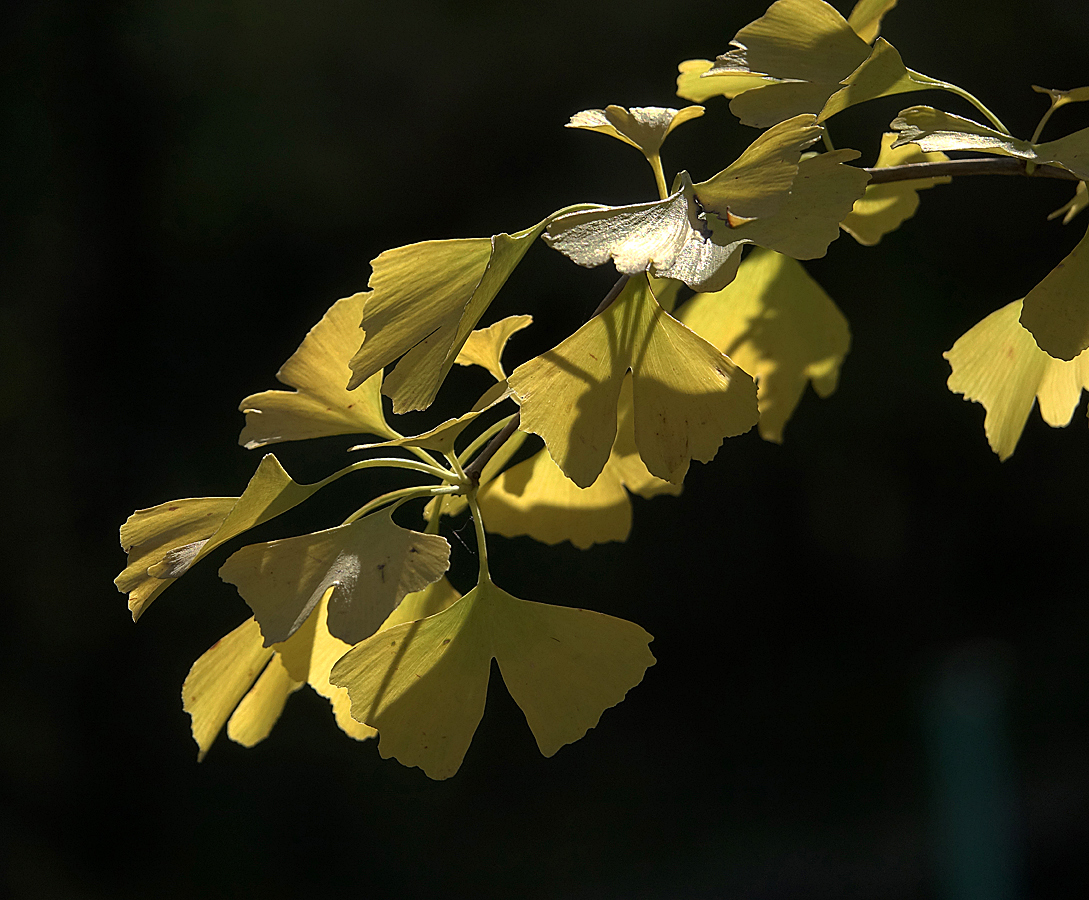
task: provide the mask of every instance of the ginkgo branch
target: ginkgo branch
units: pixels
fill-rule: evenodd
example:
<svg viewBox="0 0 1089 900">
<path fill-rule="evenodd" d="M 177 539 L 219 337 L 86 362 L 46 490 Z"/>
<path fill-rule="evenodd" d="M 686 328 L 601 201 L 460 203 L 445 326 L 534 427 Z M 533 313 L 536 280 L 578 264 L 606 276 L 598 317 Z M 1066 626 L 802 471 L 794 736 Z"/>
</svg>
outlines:
<svg viewBox="0 0 1089 900">
<path fill-rule="evenodd" d="M 1026 161 L 1007 157 L 982 157 L 944 161 L 911 163 L 902 165 L 864 169 L 871 177 L 870 185 L 917 179 L 951 176 L 990 175 L 1026 176 L 1078 181 L 1078 176 L 1061 167 L 1048 165 L 1037 165 L 1034 171 L 1028 171 Z"/>
</svg>

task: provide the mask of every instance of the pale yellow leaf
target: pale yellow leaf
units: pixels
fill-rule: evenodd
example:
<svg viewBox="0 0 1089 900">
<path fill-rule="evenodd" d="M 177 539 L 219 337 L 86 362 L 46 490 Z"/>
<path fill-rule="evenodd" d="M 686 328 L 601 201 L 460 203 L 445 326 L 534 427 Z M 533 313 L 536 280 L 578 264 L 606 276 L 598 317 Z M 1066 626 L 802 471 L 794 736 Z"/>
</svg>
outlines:
<svg viewBox="0 0 1089 900">
<path fill-rule="evenodd" d="M 1066 225 L 1077 215 L 1089 206 L 1089 190 L 1085 181 L 1079 181 L 1073 198 L 1048 216 L 1048 221 L 1063 215 L 1062 224 Z"/>
<path fill-rule="evenodd" d="M 528 315 L 517 315 L 505 318 L 485 328 L 476 330 L 471 333 L 459 352 L 455 362 L 462 366 L 478 365 L 490 372 L 497 381 L 505 381 L 506 373 L 502 365 L 501 358 L 507 342 L 512 335 L 532 324 L 532 317 Z"/>
<path fill-rule="evenodd" d="M 677 78 L 677 96 L 698 103 L 702 103 L 715 96 L 733 97 L 742 92 L 765 86 L 774 82 L 763 76 L 744 73 L 726 73 L 718 75 L 705 74 L 715 65 L 709 60 L 695 59 L 682 61 L 678 66 L 679 74 Z"/>
<path fill-rule="evenodd" d="M 648 159 L 657 156 L 666 137 L 679 125 L 703 115 L 704 109 L 700 106 L 691 106 L 681 110 L 657 107 L 635 107 L 628 109 L 613 104 L 603 109 L 584 110 L 572 116 L 566 127 L 590 130 L 609 135 L 640 150 Z"/>
<path fill-rule="evenodd" d="M 819 113 L 818 120 L 823 121 L 851 106 L 882 97 L 935 88 L 934 80 L 919 75 L 906 67 L 896 49 L 883 38 L 878 38 L 869 58 L 843 81 L 844 86 L 831 95 Z"/>
<path fill-rule="evenodd" d="M 883 17 L 897 5 L 897 0 L 858 0 L 848 17 L 847 22 L 863 40 L 872 44 L 879 34 Z"/>
<path fill-rule="evenodd" d="M 303 685 L 302 681 L 295 680 L 284 666 L 278 656 L 274 654 L 259 678 L 235 709 L 227 724 L 227 733 L 229 738 L 245 747 L 250 748 L 266 738 L 280 716 L 289 696 Z"/>
</svg>

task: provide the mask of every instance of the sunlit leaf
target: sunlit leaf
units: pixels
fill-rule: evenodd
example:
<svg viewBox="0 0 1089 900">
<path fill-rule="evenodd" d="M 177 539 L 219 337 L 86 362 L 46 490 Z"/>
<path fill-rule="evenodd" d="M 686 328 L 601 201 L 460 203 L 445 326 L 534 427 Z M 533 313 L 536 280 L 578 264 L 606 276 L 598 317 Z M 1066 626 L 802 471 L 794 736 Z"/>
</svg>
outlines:
<svg viewBox="0 0 1089 900">
<path fill-rule="evenodd" d="M 483 713 L 492 659 L 496 659 L 507 688 L 523 711 L 542 752 L 549 757 L 563 745 L 579 739 L 598 722 L 604 710 L 619 703 L 655 661 L 648 648 L 651 637 L 635 624 L 589 611 L 523 601 L 484 581 L 448 609 L 421 621 L 388 629 L 352 649 L 332 668 L 332 683 L 345 687 L 351 696 L 353 715 L 380 731 L 380 755 L 397 759 L 406 766 L 419 766 L 430 778 L 443 779 L 452 776 L 460 766 Z"/>
<path fill-rule="evenodd" d="M 236 708 L 227 723 L 227 734 L 230 739 L 249 749 L 266 738 L 279 718 L 290 695 L 302 687 L 303 682 L 294 679 L 282 663 L 278 655 L 274 654 L 258 679 Z"/>
<path fill-rule="evenodd" d="M 863 40 L 872 44 L 879 34 L 883 17 L 897 5 L 897 0 L 858 0 L 848 17 L 847 22 Z"/>
<path fill-rule="evenodd" d="M 831 95 L 819 113 L 818 120 L 823 121 L 851 106 L 882 97 L 934 88 L 938 86 L 933 80 L 912 71 L 905 66 L 897 50 L 882 38 L 878 38 L 869 58 L 844 80 L 844 86 Z"/>
<path fill-rule="evenodd" d="M 758 89 L 739 93 L 730 101 L 730 109 L 742 124 L 758 128 L 768 128 L 780 122 L 803 114 L 814 115 L 821 110 L 831 95 L 839 89 L 839 84 L 822 84 L 797 81 L 778 81 Z"/>
<path fill-rule="evenodd" d="M 1055 358 L 1068 361 L 1073 359 L 1089 346 L 1089 231 L 1078 244 L 1024 299 L 1020 322 L 1032 334 L 1040 348 Z"/>
<path fill-rule="evenodd" d="M 628 109 L 611 104 L 603 110 L 599 109 L 585 110 L 572 116 L 566 127 L 590 130 L 609 135 L 640 150 L 648 159 L 657 156 L 666 137 L 679 125 L 703 115 L 704 109 L 700 106 L 691 106 L 681 110 L 657 107 L 635 107 Z"/>
<path fill-rule="evenodd" d="M 632 513 L 628 490 L 649 497 L 662 493 L 679 494 L 681 487 L 651 475 L 639 457 L 635 444 L 631 378 L 623 382 L 618 404 L 618 430 L 610 457 L 597 480 L 588 488 L 580 488 L 567 478 L 544 449 L 484 484 L 479 493 L 479 502 L 488 531 L 512 537 L 524 534 L 549 545 L 566 540 L 583 550 L 596 543 L 626 540 L 631 529 Z"/>
<path fill-rule="evenodd" d="M 396 434 L 385 422 L 380 394 L 381 374 L 377 373 L 351 392 L 345 386 L 351 374 L 348 362 L 359 347 L 362 336 L 359 324 L 367 294 L 358 294 L 336 301 L 277 374 L 276 378 L 296 391 L 271 390 L 247 396 L 239 407 L 246 415 L 246 424 L 238 441 L 249 450 L 279 441 L 300 440 L 333 435 L 363 433 L 392 438 Z"/>
<path fill-rule="evenodd" d="M 694 59 L 681 62 L 678 66 L 679 74 L 677 78 L 677 96 L 698 103 L 702 103 L 715 96 L 733 97 L 745 91 L 765 86 L 774 82 L 764 76 L 745 73 L 725 73 L 718 75 L 705 75 L 714 65 L 713 61 L 702 59 Z"/>
<path fill-rule="evenodd" d="M 821 398 L 831 396 L 837 385 L 840 366 L 851 344 L 847 321 L 831 299 L 796 260 L 768 250 L 756 249 L 742 263 L 735 281 L 721 292 L 693 296 L 679 311 L 681 321 L 732 359 L 734 363 L 756 378 L 758 384 L 759 428 L 762 438 L 781 443 L 785 424 L 793 413 L 810 381 Z"/>
<path fill-rule="evenodd" d="M 1089 192 L 1085 181 L 1079 181 L 1073 198 L 1048 216 L 1048 221 L 1063 215 L 1062 224 L 1066 225 L 1076 216 L 1089 206 Z"/>
<path fill-rule="evenodd" d="M 691 460 L 709 461 L 725 437 L 746 432 L 757 420 L 755 383 L 720 352 L 660 308 L 650 291 L 645 277 L 631 278 L 614 303 L 553 349 L 519 367 L 508 378 L 521 409 L 521 429 L 542 436 L 553 460 L 580 488 L 592 485 L 609 459 L 617 433 L 617 405 L 626 372 L 633 371 L 635 441 L 644 464 L 654 476 L 680 484 Z"/>
<path fill-rule="evenodd" d="M 490 372 L 497 381 L 504 381 L 507 375 L 500 361 L 507 342 L 512 335 L 532 324 L 532 317 L 528 315 L 515 315 L 503 319 L 485 328 L 473 331 L 466 340 L 455 360 L 457 364 L 465 366 L 478 365 Z"/>
<path fill-rule="evenodd" d="M 863 197 L 855 202 L 851 212 L 841 223 L 841 227 L 861 244 L 868 246 L 876 245 L 884 235 L 896 229 L 915 214 L 919 204 L 918 191 L 952 181 L 949 177 L 906 180 L 868 186 Z M 890 133 L 882 135 L 881 149 L 875 167 L 880 168 L 914 163 L 947 161 L 948 157 L 941 152 L 923 153 L 917 146 L 910 144 L 891 149 L 897 135 Z"/>
<path fill-rule="evenodd" d="M 332 635 L 352 645 L 373 634 L 406 594 L 420 590 L 440 578 L 449 566 L 449 545 L 443 537 L 403 529 L 393 521 L 391 510 L 383 510 L 342 526 L 302 536 L 246 546 L 231 556 L 220 569 L 220 577 L 238 588 L 260 624 L 266 646 L 287 640 L 304 622 L 331 587 L 327 625 Z"/>
<path fill-rule="evenodd" d="M 1032 89 L 1036 92 L 1046 94 L 1050 97 L 1053 110 L 1069 103 L 1089 101 L 1089 86 L 1068 90 L 1061 90 L 1045 88 L 1036 85 L 1032 85 Z"/>
<path fill-rule="evenodd" d="M 1013 453 L 1034 402 L 1038 400 L 1042 417 L 1052 428 L 1068 425 L 1084 388 L 1089 388 L 1089 354 L 1083 353 L 1070 361 L 1057 360 L 1039 348 L 1031 335 L 1019 322 L 1022 312 L 1022 301 L 1015 301 L 988 316 L 957 340 L 945 356 L 953 369 L 948 381 L 949 389 L 986 407 L 985 432 L 991 448 L 1003 461 Z"/>
<path fill-rule="evenodd" d="M 240 498 L 196 498 L 173 501 L 133 513 L 121 528 L 120 538 L 123 549 L 129 554 L 127 568 L 114 580 L 118 590 L 129 595 L 129 607 L 135 622 L 157 596 L 199 560 L 230 539 L 293 508 L 321 488 L 324 484 L 300 485 L 293 481 L 272 454 L 266 454 Z"/>
</svg>

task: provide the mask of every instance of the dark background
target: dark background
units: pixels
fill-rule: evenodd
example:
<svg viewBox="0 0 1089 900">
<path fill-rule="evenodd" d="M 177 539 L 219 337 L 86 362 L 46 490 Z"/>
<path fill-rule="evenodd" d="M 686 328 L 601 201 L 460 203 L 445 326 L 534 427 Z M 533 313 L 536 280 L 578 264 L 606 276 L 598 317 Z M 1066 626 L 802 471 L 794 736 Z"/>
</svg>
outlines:
<svg viewBox="0 0 1089 900">
<path fill-rule="evenodd" d="M 185 577 L 135 627 L 111 581 L 124 564 L 116 529 L 132 510 L 177 497 L 238 494 L 258 459 L 236 445 L 242 396 L 274 385 L 273 374 L 334 299 L 364 288 L 373 256 L 403 242 L 520 229 L 572 201 L 634 202 L 654 196 L 646 163 L 622 144 L 560 127 L 575 110 L 606 105 L 684 105 L 672 95 L 676 62 L 718 54 L 764 3 L 431 3 L 45 0 L 10 11 L 2 40 L 4 239 L 0 248 L 0 419 L 2 423 L 4 588 L 0 656 L 0 892 L 12 897 L 465 896 L 487 897 L 1000 898 L 1082 896 L 1089 887 L 1089 669 L 1085 566 L 1089 474 L 1084 406 L 1066 430 L 1049 430 L 1034 411 L 1014 458 L 1000 465 L 983 438 L 983 409 L 948 392 L 942 351 L 982 316 L 1022 295 L 1072 248 L 1087 225 L 1042 221 L 1070 196 L 1070 184 L 970 178 L 926 193 L 919 216 L 871 250 L 845 236 L 809 267 L 848 315 L 854 336 L 839 392 L 826 402 L 807 394 L 779 447 L 750 434 L 727 442 L 712 465 L 693 467 L 683 497 L 638 502 L 631 541 L 586 552 L 494 539 L 497 583 L 524 598 L 587 607 L 634 619 L 655 635 L 656 667 L 585 739 L 544 760 L 499 678 L 461 772 L 440 784 L 343 737 L 316 694 L 296 693 L 268 741 L 247 752 L 222 736 L 199 767 L 178 692 L 191 662 L 249 611 L 215 573 L 228 549 Z M 1046 104 L 1027 87 L 1085 85 L 1089 7 L 1057 0 L 904 0 L 883 29 L 911 67 L 977 91 L 1017 134 L 1028 136 Z M 609 272 L 581 270 L 540 246 L 515 275 L 487 319 L 529 311 L 539 324 L 512 343 L 511 362 L 544 350 L 574 329 L 610 286 Z M 668 141 L 665 166 L 708 178 L 753 138 L 718 100 Z M 871 103 L 832 122 L 836 143 L 875 157 L 878 133 L 903 105 L 930 101 L 969 115 L 957 98 L 918 94 Z M 276 450 L 297 481 L 313 481 L 342 464 L 346 440 Z M 261 540 L 336 523 L 362 493 L 297 512 L 259 533 Z M 1057 113 L 1050 137 L 1089 125 L 1087 108 Z M 440 394 L 443 419 L 474 383 Z M 464 574 L 474 560 L 447 528 Z"/>
</svg>

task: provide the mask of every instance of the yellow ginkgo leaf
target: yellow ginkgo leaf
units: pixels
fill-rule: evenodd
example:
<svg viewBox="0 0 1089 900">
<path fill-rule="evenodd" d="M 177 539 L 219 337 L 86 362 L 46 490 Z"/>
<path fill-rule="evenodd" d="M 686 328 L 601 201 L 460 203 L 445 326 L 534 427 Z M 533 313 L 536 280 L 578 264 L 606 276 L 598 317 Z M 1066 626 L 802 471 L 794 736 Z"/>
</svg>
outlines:
<svg viewBox="0 0 1089 900">
<path fill-rule="evenodd" d="M 931 89 L 948 88 L 947 84 L 935 80 L 907 68 L 897 50 L 883 38 L 878 38 L 869 57 L 842 82 L 843 86 L 830 96 L 818 114 L 818 120 L 823 121 L 851 106 L 871 100 L 903 93 Z"/>
<path fill-rule="evenodd" d="M 201 558 L 232 538 L 287 511 L 305 500 L 322 487 L 324 482 L 301 486 L 289 476 L 272 454 L 266 454 L 240 498 L 195 498 L 173 501 L 135 512 L 121 527 L 121 544 L 128 556 L 128 564 L 114 582 L 121 592 L 128 594 L 130 610 L 135 622 L 157 596 Z"/>
<path fill-rule="evenodd" d="M 1053 110 L 1070 103 L 1089 101 L 1089 86 L 1082 87 L 1068 90 L 1061 90 L 1045 88 L 1037 85 L 1032 85 L 1032 89 L 1036 92 L 1046 94 L 1050 97 Z"/>
<path fill-rule="evenodd" d="M 882 21 L 885 15 L 897 5 L 897 0 L 858 0 L 848 17 L 847 22 L 864 41 L 872 44 L 879 34 Z"/>
<path fill-rule="evenodd" d="M 1071 361 L 1089 346 L 1089 230 L 1075 247 L 1024 299 L 1020 322 L 1032 334 L 1040 348 L 1057 359 Z"/>
<path fill-rule="evenodd" d="M 1071 361 L 1057 360 L 1041 350 L 1019 321 L 1022 311 L 1022 301 L 1015 301 L 988 316 L 959 338 L 945 355 L 953 370 L 947 382 L 949 389 L 983 405 L 986 410 L 984 426 L 989 445 L 1003 461 L 1013 453 L 1034 402 L 1038 399 L 1042 418 L 1053 427 L 1065 427 L 1070 421 L 1084 388 L 1089 388 L 1089 353 L 1083 353 Z"/>
<path fill-rule="evenodd" d="M 819 397 L 829 397 L 837 386 L 839 369 L 851 343 L 848 323 L 836 305 L 796 260 L 768 250 L 756 249 L 742 262 L 736 280 L 721 292 L 693 296 L 679 311 L 679 319 L 757 379 L 760 418 L 758 426 L 763 439 L 781 443 L 785 426 L 804 393 L 806 383 L 810 381 Z"/>
<path fill-rule="evenodd" d="M 1077 185 L 1074 197 L 1061 207 L 1048 216 L 1048 221 L 1063 215 L 1062 224 L 1066 225 L 1077 215 L 1089 206 L 1089 190 L 1085 181 L 1080 181 Z"/>
<path fill-rule="evenodd" d="M 485 328 L 472 331 L 454 361 L 461 366 L 479 365 L 489 371 L 497 381 L 505 381 L 506 373 L 502 365 L 501 358 L 507 342 L 512 335 L 532 324 L 532 317 L 528 315 L 518 315 L 505 318 Z"/>
<path fill-rule="evenodd" d="M 710 461 L 724 438 L 745 432 L 758 420 L 754 382 L 726 357 L 663 310 L 652 296 L 645 276 L 632 278 L 612 305 L 550 351 L 522 365 L 511 374 L 509 382 L 520 405 L 522 430 L 541 435 L 554 461 L 580 488 L 592 485 L 609 459 L 617 433 L 617 404 L 627 371 L 633 372 L 635 440 L 640 455 L 649 472 L 665 480 L 680 484 L 692 459 Z"/>
<path fill-rule="evenodd" d="M 236 586 L 259 622 L 266 646 L 285 641 L 305 622 L 327 591 L 334 588 L 329 602 L 328 625 L 332 635 L 352 645 L 373 634 L 406 594 L 420 590 L 440 578 L 449 566 L 449 543 L 440 536 L 415 532 L 396 525 L 389 510 L 383 510 L 342 526 L 297 537 L 244 547 L 226 560 L 219 573 L 222 579 Z"/>
<path fill-rule="evenodd" d="M 704 75 L 715 65 L 712 61 L 704 59 L 683 60 L 678 66 L 677 91 L 679 97 L 698 103 L 702 103 L 715 96 L 733 97 L 742 92 L 771 84 L 773 81 L 761 75 L 755 75 L 745 72 L 734 73 L 730 72 L 714 75 Z"/>
<path fill-rule="evenodd" d="M 952 181 L 949 177 L 915 179 L 867 186 L 864 196 L 854 203 L 851 213 L 840 223 L 842 228 L 862 245 L 875 246 L 884 235 L 896 229 L 915 214 L 919 204 L 918 191 Z M 946 161 L 948 157 L 941 152 L 924 153 L 914 145 L 903 145 L 893 150 L 892 145 L 897 136 L 891 133 L 882 135 L 881 149 L 875 167 L 880 168 L 914 163 Z"/>
<path fill-rule="evenodd" d="M 682 488 L 651 475 L 639 457 L 635 446 L 631 378 L 623 382 L 618 405 L 618 429 L 611 455 L 597 480 L 588 488 L 580 488 L 567 478 L 544 449 L 506 471 L 496 479 L 481 483 L 479 501 L 486 529 L 508 537 L 527 535 L 549 545 L 566 540 L 583 550 L 596 543 L 627 540 L 632 525 L 632 511 L 628 490 L 649 498 L 661 493 L 679 494 Z"/>
<path fill-rule="evenodd" d="M 344 387 L 351 374 L 348 362 L 359 347 L 362 336 L 359 325 L 367 295 L 358 294 L 336 301 L 277 374 L 277 379 L 296 391 L 271 390 L 252 395 L 241 401 L 240 410 L 246 414 L 246 424 L 238 441 L 249 450 L 279 441 L 300 440 L 332 435 L 362 433 L 394 438 L 395 433 L 385 422 L 380 394 L 381 374 L 377 373 L 352 392 Z"/>
<path fill-rule="evenodd" d="M 666 137 L 679 125 L 703 115 L 704 109 L 700 106 L 691 106 L 681 110 L 657 107 L 635 107 L 628 109 L 613 104 L 603 109 L 584 110 L 572 116 L 566 127 L 590 130 L 609 135 L 640 150 L 648 159 L 657 156 Z"/>
<path fill-rule="evenodd" d="M 295 680 L 284 666 L 278 654 L 274 654 L 260 676 L 235 709 L 227 723 L 227 733 L 229 738 L 247 748 L 251 748 L 266 738 L 279 718 L 290 695 L 303 686 L 303 681 Z"/>
<path fill-rule="evenodd" d="M 332 683 L 345 687 L 351 696 L 353 716 L 379 730 L 381 755 L 421 769 L 432 779 L 450 778 L 460 766 L 483 713 L 492 659 L 496 659 L 507 688 L 524 713 L 541 750 L 547 757 L 581 737 L 598 722 L 604 710 L 619 703 L 655 661 L 649 651 L 650 635 L 633 623 L 589 611 L 529 602 L 513 597 L 485 580 L 453 605 L 434 616 L 384 631 L 349 651 L 332 669 Z"/>
</svg>

